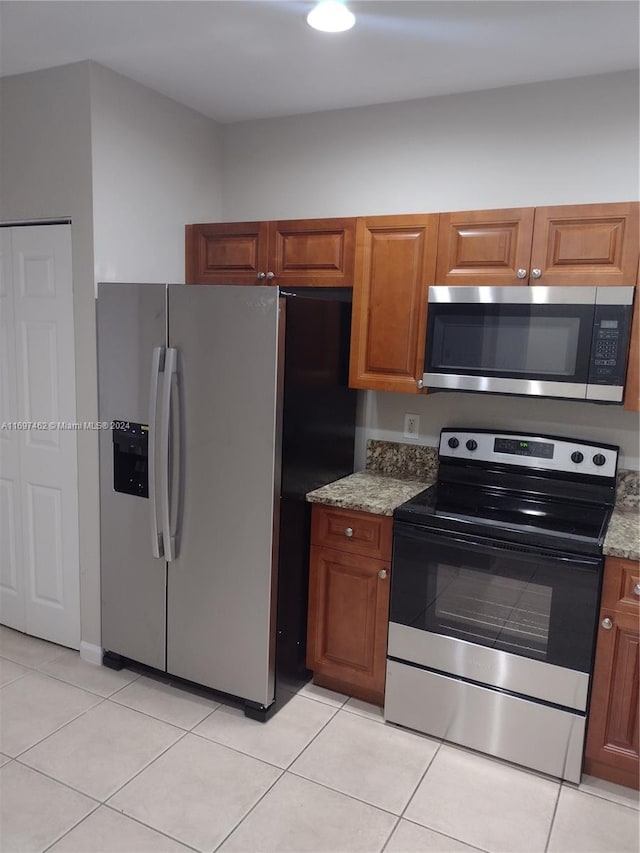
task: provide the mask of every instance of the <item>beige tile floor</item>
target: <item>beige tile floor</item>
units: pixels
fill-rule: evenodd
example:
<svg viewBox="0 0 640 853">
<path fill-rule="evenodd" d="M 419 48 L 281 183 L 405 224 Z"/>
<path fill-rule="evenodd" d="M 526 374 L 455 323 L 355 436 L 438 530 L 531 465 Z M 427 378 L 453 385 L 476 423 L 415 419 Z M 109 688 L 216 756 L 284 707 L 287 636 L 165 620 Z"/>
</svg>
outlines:
<svg viewBox="0 0 640 853">
<path fill-rule="evenodd" d="M 77 653 L 0 627 L 0 852 L 50 851 L 58 853 L 172 853 L 199 851 L 347 853 L 351 851 L 399 853 L 467 852 L 638 853 L 638 793 L 585 777 L 580 787 L 568 784 L 384 723 L 380 709 L 308 684 L 265 725 L 246 719 L 239 708 L 218 702 L 213 696 L 132 670 L 117 672 L 82 662 Z"/>
</svg>

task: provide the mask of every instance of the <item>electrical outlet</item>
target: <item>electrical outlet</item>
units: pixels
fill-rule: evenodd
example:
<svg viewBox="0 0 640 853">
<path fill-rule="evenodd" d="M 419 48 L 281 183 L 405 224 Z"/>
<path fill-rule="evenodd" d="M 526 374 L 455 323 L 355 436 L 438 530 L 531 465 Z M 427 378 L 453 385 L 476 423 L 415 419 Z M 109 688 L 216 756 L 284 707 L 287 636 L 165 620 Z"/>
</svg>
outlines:
<svg viewBox="0 0 640 853">
<path fill-rule="evenodd" d="M 404 435 L 405 437 L 414 439 L 418 437 L 419 431 L 419 425 L 420 417 L 416 414 L 406 413 L 404 417 Z"/>
</svg>

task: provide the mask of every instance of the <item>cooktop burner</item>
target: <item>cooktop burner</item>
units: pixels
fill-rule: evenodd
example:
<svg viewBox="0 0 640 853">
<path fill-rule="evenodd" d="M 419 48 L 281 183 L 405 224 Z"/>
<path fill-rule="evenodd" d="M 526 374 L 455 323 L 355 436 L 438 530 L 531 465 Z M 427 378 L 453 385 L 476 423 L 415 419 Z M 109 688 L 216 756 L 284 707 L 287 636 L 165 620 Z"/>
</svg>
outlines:
<svg viewBox="0 0 640 853">
<path fill-rule="evenodd" d="M 395 511 L 393 518 L 420 526 L 460 533 L 466 532 L 511 542 L 600 555 L 614 501 L 617 448 L 610 445 L 595 444 L 543 436 L 530 437 L 508 432 L 495 433 L 484 430 L 442 430 L 440 444 L 440 464 L 437 484 L 417 495 Z"/>
</svg>

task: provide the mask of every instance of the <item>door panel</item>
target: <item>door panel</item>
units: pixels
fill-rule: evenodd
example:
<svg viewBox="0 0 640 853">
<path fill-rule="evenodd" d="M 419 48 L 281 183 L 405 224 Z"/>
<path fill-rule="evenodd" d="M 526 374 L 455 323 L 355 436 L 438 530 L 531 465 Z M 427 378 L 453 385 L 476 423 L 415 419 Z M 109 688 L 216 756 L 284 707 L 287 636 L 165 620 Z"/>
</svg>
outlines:
<svg viewBox="0 0 640 853">
<path fill-rule="evenodd" d="M 278 367 L 282 328 L 279 324 L 279 298 L 277 288 L 197 288 L 169 286 L 170 345 L 178 350 L 178 374 L 172 405 L 178 412 L 173 450 L 180 458 L 172 488 L 172 503 L 177 506 L 177 558 L 168 565 L 167 670 L 171 673 L 263 705 L 270 704 L 274 696 L 275 590 L 277 507 L 280 478 L 279 462 L 280 444 Z"/>
<path fill-rule="evenodd" d="M 436 285 L 527 285 L 534 214 L 533 208 L 471 211 L 440 214 L 437 258 Z M 524 270 L 526 275 L 519 277 L 518 270 Z"/>
<path fill-rule="evenodd" d="M 354 388 L 417 393 L 417 377 L 422 377 L 425 343 L 428 286 L 434 283 L 438 215 L 373 217 L 358 220 L 357 231 L 358 248 L 355 271 L 350 373 L 349 384 Z"/>
<path fill-rule="evenodd" d="M 164 558 L 154 558 L 151 548 L 151 501 L 146 497 L 114 491 L 114 448 L 111 430 L 100 430 L 101 578 L 102 619 L 102 644 L 104 649 L 160 669 L 165 669 L 166 564 Z M 148 426 L 152 349 L 166 344 L 166 285 L 108 284 L 99 286 L 98 320 L 99 409 L 101 422 L 127 421 Z"/>
<path fill-rule="evenodd" d="M 195 224 L 186 226 L 186 283 L 191 284 L 242 284 L 253 285 L 258 283 L 258 276 L 261 272 L 266 276 L 267 269 L 268 235 L 268 223 L 254 222 L 240 223 Z"/>
<path fill-rule="evenodd" d="M 0 623 L 21 631 L 25 631 L 25 603 L 24 599 L 22 515 L 20 504 L 20 433 L 16 430 L 2 428 L 0 432 Z M 15 330 L 11 241 L 11 229 L 4 228 L 0 230 L 0 423 L 18 422 L 16 375 Z"/>
<path fill-rule="evenodd" d="M 19 432 L 20 453 L 21 505 L 25 581 L 25 629 L 27 633 L 78 649 L 80 637 L 77 468 L 75 377 L 75 362 L 70 230 L 69 225 L 14 227 L 11 234 L 15 312 L 18 412 L 21 421 L 45 423 L 48 428 L 26 429 Z"/>
<path fill-rule="evenodd" d="M 356 219 L 328 219 L 324 220 L 304 220 L 278 221 L 269 223 L 269 268 L 275 275 L 275 284 L 294 286 L 298 285 L 309 286 L 353 287 Z"/>
<path fill-rule="evenodd" d="M 613 204 L 540 207 L 535 210 L 531 267 L 540 269 L 541 275 L 534 283 L 542 285 L 622 285 L 634 285 L 636 278 L 639 240 L 638 229 L 638 202 Z"/>
</svg>

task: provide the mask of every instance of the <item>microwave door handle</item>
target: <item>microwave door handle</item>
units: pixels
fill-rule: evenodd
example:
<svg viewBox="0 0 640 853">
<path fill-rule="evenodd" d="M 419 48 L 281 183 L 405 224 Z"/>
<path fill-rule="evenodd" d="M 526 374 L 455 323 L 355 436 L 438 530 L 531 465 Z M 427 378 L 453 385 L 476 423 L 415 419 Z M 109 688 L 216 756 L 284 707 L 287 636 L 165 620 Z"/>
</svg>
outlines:
<svg viewBox="0 0 640 853">
<path fill-rule="evenodd" d="M 159 558 L 164 555 L 163 540 L 158 524 L 157 475 L 158 429 L 158 415 L 157 408 L 160 380 L 164 358 L 164 347 L 154 347 L 152 353 L 152 360 L 150 376 L 148 450 L 148 489 L 150 504 L 151 542 L 152 553 L 155 558 Z"/>
<path fill-rule="evenodd" d="M 177 352 L 175 348 L 167 347 L 165 358 L 160 411 L 159 445 L 160 459 L 159 481 L 160 501 L 160 513 L 165 559 L 169 562 L 175 558 L 175 539 L 171 535 L 170 490 L 170 473 L 169 468 L 171 399 L 173 379 L 176 372 Z"/>
</svg>

